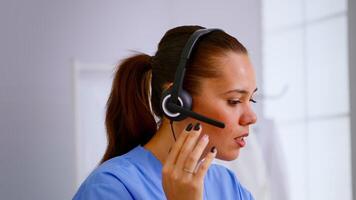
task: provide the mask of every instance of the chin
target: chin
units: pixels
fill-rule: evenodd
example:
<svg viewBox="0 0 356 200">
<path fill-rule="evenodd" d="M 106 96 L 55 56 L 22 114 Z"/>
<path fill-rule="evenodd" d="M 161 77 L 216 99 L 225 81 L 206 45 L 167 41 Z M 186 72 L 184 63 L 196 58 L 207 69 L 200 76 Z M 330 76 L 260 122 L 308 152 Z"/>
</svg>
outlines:
<svg viewBox="0 0 356 200">
<path fill-rule="evenodd" d="M 219 153 L 218 151 L 217 157 L 218 159 L 226 161 L 231 161 L 237 159 L 239 157 L 240 149 L 236 149 L 238 150 L 235 150 L 227 152 L 221 152 L 221 154 L 219 154 Z"/>
</svg>

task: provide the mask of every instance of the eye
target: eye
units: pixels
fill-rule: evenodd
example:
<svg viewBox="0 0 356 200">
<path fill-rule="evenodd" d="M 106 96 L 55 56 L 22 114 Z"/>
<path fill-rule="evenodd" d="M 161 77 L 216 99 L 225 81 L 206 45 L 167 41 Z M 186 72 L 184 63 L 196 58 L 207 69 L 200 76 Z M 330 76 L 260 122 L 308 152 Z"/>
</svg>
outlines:
<svg viewBox="0 0 356 200">
<path fill-rule="evenodd" d="M 257 103 L 257 101 L 253 99 L 250 99 L 250 102 Z"/>
<path fill-rule="evenodd" d="M 236 105 L 242 102 L 239 100 L 228 100 L 228 104 L 232 106 Z"/>
</svg>

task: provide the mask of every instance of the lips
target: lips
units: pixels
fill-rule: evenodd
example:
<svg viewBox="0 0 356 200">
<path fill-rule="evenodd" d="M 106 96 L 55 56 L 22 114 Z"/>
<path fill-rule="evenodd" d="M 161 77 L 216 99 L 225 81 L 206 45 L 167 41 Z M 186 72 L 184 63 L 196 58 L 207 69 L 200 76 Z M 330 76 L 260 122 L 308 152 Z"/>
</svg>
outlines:
<svg viewBox="0 0 356 200">
<path fill-rule="evenodd" d="M 248 137 L 249 134 L 247 133 L 245 134 L 244 134 L 233 139 L 237 142 L 236 143 L 241 147 L 239 148 L 243 148 L 246 144 L 245 138 Z"/>
</svg>

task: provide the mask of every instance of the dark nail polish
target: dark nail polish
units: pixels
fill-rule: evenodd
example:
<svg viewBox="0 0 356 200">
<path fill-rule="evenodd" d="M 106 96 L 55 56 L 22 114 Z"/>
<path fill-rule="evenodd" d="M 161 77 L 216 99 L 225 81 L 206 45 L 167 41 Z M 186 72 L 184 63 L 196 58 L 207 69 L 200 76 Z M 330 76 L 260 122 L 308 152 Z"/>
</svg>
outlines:
<svg viewBox="0 0 356 200">
<path fill-rule="evenodd" d="M 214 146 L 211 148 L 211 152 L 214 153 L 216 152 L 216 147 Z"/>
<path fill-rule="evenodd" d="M 194 126 L 194 130 L 196 130 L 196 131 L 200 129 L 200 123 L 198 123 Z"/>
<path fill-rule="evenodd" d="M 186 127 L 186 131 L 191 131 L 193 126 L 191 123 Z"/>
</svg>

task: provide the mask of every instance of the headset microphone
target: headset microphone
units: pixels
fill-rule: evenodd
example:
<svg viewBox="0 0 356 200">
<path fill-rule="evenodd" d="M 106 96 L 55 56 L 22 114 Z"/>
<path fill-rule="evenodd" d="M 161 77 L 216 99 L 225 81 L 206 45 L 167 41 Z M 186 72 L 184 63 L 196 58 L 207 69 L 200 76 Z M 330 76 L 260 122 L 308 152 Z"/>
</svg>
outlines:
<svg viewBox="0 0 356 200">
<path fill-rule="evenodd" d="M 190 110 L 185 109 L 175 104 L 169 103 L 167 106 L 168 109 L 175 112 L 183 114 L 187 116 L 189 116 L 196 119 L 207 123 L 218 127 L 220 128 L 224 128 L 225 127 L 224 123 L 214 120 L 199 114 Z"/>
<path fill-rule="evenodd" d="M 185 45 L 182 52 L 175 76 L 175 79 L 172 87 L 167 90 L 163 92 L 160 104 L 162 109 L 165 116 L 172 121 L 180 121 L 188 117 L 191 117 L 198 120 L 212 125 L 220 128 L 224 128 L 225 124 L 221 122 L 199 114 L 192 111 L 192 98 L 190 94 L 182 88 L 184 78 L 185 74 L 186 66 L 190 58 L 192 52 L 195 45 L 201 37 L 213 31 L 223 31 L 219 29 L 199 29 L 192 34 Z"/>
</svg>

